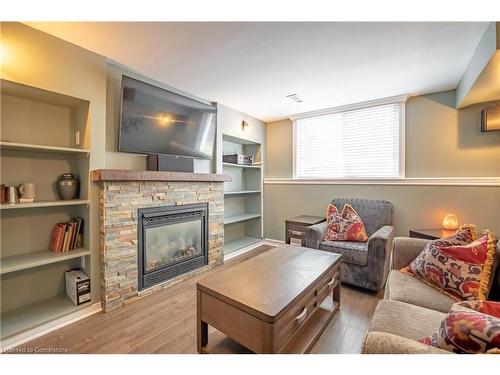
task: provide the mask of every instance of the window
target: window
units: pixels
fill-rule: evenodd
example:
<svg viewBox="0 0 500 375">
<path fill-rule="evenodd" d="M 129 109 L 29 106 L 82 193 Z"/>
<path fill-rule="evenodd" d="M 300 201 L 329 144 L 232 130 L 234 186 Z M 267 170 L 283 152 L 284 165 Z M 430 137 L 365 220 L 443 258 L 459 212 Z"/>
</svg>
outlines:
<svg viewBox="0 0 500 375">
<path fill-rule="evenodd" d="M 404 102 L 400 101 L 391 103 L 355 109 L 332 112 L 315 116 L 294 118 L 294 152 L 295 168 L 294 173 L 296 178 L 329 178 L 333 179 L 366 178 L 394 178 L 403 177 L 403 163 L 400 156 L 405 152 L 400 142 L 404 137 L 402 130 L 404 122 Z"/>
</svg>

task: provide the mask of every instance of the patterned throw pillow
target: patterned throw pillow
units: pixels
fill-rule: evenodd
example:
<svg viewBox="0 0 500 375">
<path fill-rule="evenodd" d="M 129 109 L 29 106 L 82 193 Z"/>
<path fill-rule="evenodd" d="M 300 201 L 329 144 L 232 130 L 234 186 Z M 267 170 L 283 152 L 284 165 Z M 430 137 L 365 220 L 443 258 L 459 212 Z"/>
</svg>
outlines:
<svg viewBox="0 0 500 375">
<path fill-rule="evenodd" d="M 500 302 L 486 301 L 464 301 L 453 305 L 445 318 L 441 323 L 439 330 L 430 337 L 423 338 L 419 341 L 425 344 L 457 353 L 496 353 L 500 348 Z"/>
<path fill-rule="evenodd" d="M 466 225 L 459 229 L 454 236 L 429 242 L 416 259 L 407 267 L 400 271 L 409 273 L 446 293 L 457 300 L 485 300 L 489 290 L 492 265 L 496 251 L 494 241 L 490 233 L 486 233 L 483 237 L 474 241 L 475 236 L 472 225 Z"/>
<path fill-rule="evenodd" d="M 326 241 L 357 241 L 364 242 L 368 240 L 368 237 L 362 220 L 358 213 L 354 209 L 354 208 L 347 203 L 340 214 L 335 205 L 330 204 L 327 209 L 326 217 L 328 225 L 327 232 L 325 238 Z"/>
</svg>

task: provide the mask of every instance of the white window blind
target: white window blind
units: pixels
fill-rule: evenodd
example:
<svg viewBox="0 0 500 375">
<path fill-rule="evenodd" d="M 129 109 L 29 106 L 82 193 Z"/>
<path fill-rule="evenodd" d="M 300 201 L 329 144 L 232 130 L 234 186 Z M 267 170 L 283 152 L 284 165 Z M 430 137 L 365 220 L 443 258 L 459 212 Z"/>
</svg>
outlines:
<svg viewBox="0 0 500 375">
<path fill-rule="evenodd" d="M 395 178 L 400 176 L 400 133 L 401 103 L 387 104 L 312 117 L 296 119 L 294 123 L 295 129 L 295 177 L 300 178 Z"/>
</svg>

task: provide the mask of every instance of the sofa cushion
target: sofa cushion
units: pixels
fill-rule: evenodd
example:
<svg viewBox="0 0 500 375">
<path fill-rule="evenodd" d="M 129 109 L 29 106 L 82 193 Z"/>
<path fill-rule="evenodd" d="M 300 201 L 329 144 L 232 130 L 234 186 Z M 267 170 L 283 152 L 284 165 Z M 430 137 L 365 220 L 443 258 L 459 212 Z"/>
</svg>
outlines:
<svg viewBox="0 0 500 375">
<path fill-rule="evenodd" d="M 467 227 L 459 229 L 455 236 L 431 241 L 411 264 L 401 271 L 410 273 L 447 293 L 458 300 L 466 300 L 485 299 L 489 291 L 492 267 L 496 249 L 492 236 L 489 232 L 479 239 L 472 242 L 474 238 L 469 236 L 471 228 Z"/>
<path fill-rule="evenodd" d="M 409 274 L 403 273 L 397 270 L 392 270 L 389 275 L 385 291 L 385 299 L 400 301 L 427 308 L 445 313 L 449 311 L 450 307 L 457 301 L 439 290 L 431 286 Z"/>
<path fill-rule="evenodd" d="M 454 304 L 439 327 L 433 335 L 419 340 L 422 343 L 457 353 L 467 353 L 472 354 L 485 353 L 493 349 L 500 349 L 500 302 L 479 301 L 465 301 Z"/>
<path fill-rule="evenodd" d="M 328 251 L 340 254 L 342 254 L 342 262 L 347 263 L 355 264 L 363 266 L 367 265 L 368 261 L 368 247 L 367 242 L 356 242 L 334 241 L 321 241 L 319 247 L 319 249 Z"/>
<path fill-rule="evenodd" d="M 366 335 L 363 345 L 362 352 L 364 354 L 450 354 L 450 352 L 412 340 L 400 336 L 382 332 L 371 332 Z"/>
<path fill-rule="evenodd" d="M 376 308 L 372 320 L 368 329 L 369 332 L 384 332 L 408 338 L 408 339 L 417 340 L 430 335 L 434 333 L 439 327 L 446 314 L 406 303 L 392 300 L 380 300 Z"/>
</svg>

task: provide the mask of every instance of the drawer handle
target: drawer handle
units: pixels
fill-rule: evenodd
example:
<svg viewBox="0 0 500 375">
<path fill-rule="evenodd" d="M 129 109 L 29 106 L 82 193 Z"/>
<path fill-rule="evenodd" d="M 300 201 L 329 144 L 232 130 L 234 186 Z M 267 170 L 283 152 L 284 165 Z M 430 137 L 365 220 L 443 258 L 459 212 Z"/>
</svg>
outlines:
<svg viewBox="0 0 500 375">
<path fill-rule="evenodd" d="M 289 230 L 290 234 L 300 236 L 304 235 L 303 234 L 303 232 L 296 231 L 292 230 Z"/>
<path fill-rule="evenodd" d="M 333 276 L 331 280 L 327 285 L 328 286 L 332 286 L 334 283 L 336 279 L 337 275 L 337 274 Z"/>
<path fill-rule="evenodd" d="M 296 320 L 297 320 L 299 324 L 304 320 L 307 314 L 307 309 L 305 306 L 303 310 L 296 318 Z"/>
</svg>

